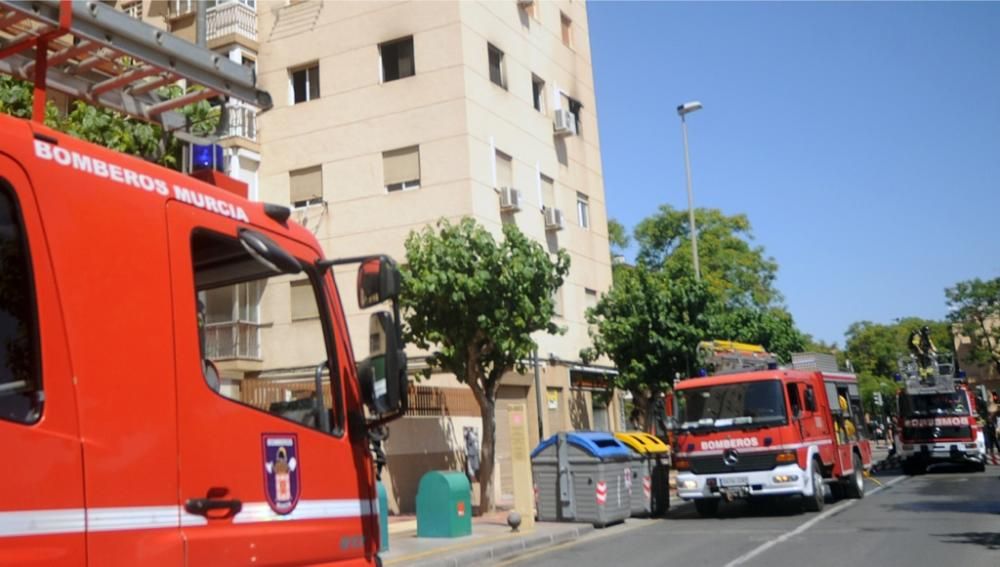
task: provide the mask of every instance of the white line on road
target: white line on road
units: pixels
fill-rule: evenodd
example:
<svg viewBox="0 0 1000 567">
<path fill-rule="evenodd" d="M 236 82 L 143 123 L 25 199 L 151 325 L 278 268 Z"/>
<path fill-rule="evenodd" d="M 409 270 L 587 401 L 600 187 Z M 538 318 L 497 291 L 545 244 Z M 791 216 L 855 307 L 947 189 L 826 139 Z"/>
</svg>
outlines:
<svg viewBox="0 0 1000 567">
<path fill-rule="evenodd" d="M 795 536 L 804 532 L 819 522 L 842 510 L 847 508 L 861 501 L 859 500 L 849 500 L 840 503 L 813 518 L 792 531 L 779 536 L 764 543 L 743 555 L 727 563 L 724 567 L 735 567 L 743 564 L 767 550 Z M 901 481 L 908 477 L 902 476 L 889 481 L 867 493 L 868 496 L 872 495 Z"/>
</svg>

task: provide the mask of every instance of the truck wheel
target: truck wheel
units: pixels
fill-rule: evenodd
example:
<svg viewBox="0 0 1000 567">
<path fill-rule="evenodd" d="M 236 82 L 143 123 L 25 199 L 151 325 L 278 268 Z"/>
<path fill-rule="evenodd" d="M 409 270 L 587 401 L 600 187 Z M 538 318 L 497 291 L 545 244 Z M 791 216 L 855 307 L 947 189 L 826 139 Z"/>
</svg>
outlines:
<svg viewBox="0 0 1000 567">
<path fill-rule="evenodd" d="M 719 499 L 711 498 L 713 499 L 700 499 L 694 500 L 695 507 L 699 516 L 705 518 L 716 517 L 720 503 Z"/>
<path fill-rule="evenodd" d="M 981 462 L 977 462 L 974 466 L 974 472 L 985 472 L 986 468 L 986 464 L 985 461 L 979 461 Z"/>
<path fill-rule="evenodd" d="M 864 473 L 862 461 L 858 455 L 854 452 L 853 457 L 853 465 L 854 471 L 848 478 L 844 488 L 847 497 L 853 499 L 859 499 L 863 498 L 865 494 L 864 485 Z"/>
<path fill-rule="evenodd" d="M 818 459 L 814 459 L 810 469 L 811 480 L 813 488 L 813 496 L 803 495 L 803 505 L 806 511 L 813 512 L 819 512 L 824 508 L 825 502 L 825 493 L 821 466 Z"/>
<path fill-rule="evenodd" d="M 903 460 L 902 469 L 903 475 L 912 476 L 919 475 L 924 473 L 926 469 L 925 465 L 912 459 Z"/>
</svg>

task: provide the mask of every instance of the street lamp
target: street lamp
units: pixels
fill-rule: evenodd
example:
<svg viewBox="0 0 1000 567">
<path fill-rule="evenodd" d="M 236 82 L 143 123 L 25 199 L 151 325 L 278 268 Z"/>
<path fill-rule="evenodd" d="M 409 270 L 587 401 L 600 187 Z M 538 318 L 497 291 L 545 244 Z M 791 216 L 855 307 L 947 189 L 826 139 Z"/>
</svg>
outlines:
<svg viewBox="0 0 1000 567">
<path fill-rule="evenodd" d="M 682 122 L 682 127 L 684 146 L 685 165 L 686 169 L 688 202 L 694 272 L 696 281 L 700 281 L 700 265 L 697 244 L 697 232 L 693 204 L 693 199 L 687 130 L 685 116 L 690 113 L 702 109 L 702 104 L 698 101 L 690 101 L 678 106 L 677 110 Z"/>
</svg>

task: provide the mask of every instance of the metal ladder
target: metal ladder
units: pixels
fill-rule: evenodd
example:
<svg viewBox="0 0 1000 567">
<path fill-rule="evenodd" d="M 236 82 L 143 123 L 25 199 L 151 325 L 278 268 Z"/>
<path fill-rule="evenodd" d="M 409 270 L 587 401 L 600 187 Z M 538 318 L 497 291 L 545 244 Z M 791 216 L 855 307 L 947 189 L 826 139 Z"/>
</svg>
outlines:
<svg viewBox="0 0 1000 567">
<path fill-rule="evenodd" d="M 193 103 L 219 96 L 233 97 L 265 110 L 273 106 L 270 94 L 257 88 L 254 71 L 230 60 L 225 56 L 195 45 L 97 1 L 39 0 L 34 1 L 0 0 L 0 72 L 35 83 L 34 120 L 44 120 L 45 88 L 50 87 L 71 97 L 111 109 L 135 118 L 160 124 L 169 131 L 184 128 L 186 120 L 177 110 Z M 198 87 L 177 98 L 169 99 L 158 94 L 158 89 L 184 80 L 187 87 Z"/>
</svg>

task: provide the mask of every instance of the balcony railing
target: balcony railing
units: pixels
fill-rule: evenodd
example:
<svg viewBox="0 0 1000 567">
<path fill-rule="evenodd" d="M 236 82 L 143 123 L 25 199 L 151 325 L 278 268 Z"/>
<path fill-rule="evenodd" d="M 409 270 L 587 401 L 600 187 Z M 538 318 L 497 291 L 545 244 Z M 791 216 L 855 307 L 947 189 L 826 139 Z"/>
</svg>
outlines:
<svg viewBox="0 0 1000 567">
<path fill-rule="evenodd" d="M 226 108 L 226 114 L 223 132 L 223 137 L 241 137 L 251 141 L 257 142 L 257 110 L 249 106 L 238 104 L 229 104 Z"/>
<path fill-rule="evenodd" d="M 261 360 L 260 343 L 260 325 L 252 322 L 241 321 L 239 322 L 211 323 L 205 325 L 206 340 L 205 351 L 205 356 L 211 360 L 228 359 L 242 359 Z"/>
<path fill-rule="evenodd" d="M 241 2 L 231 1 L 208 8 L 206 16 L 206 40 L 211 40 L 233 34 L 237 34 L 254 41 L 257 41 L 257 18 L 255 9 Z"/>
</svg>

